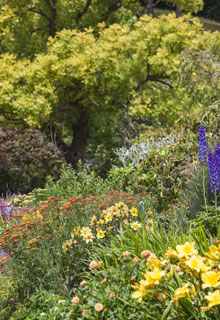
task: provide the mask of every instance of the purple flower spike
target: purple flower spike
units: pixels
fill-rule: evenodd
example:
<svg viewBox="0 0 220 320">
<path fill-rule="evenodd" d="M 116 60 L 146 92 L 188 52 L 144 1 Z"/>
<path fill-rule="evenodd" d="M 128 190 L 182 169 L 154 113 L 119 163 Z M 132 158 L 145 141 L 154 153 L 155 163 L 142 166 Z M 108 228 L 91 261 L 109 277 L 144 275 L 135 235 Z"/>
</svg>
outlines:
<svg viewBox="0 0 220 320">
<path fill-rule="evenodd" d="M 209 150 L 208 154 L 208 158 L 209 174 L 209 184 L 211 192 L 219 191 L 220 189 L 220 180 L 218 166 L 219 168 L 219 159 L 214 152 L 214 154 L 212 154 Z"/>
<path fill-rule="evenodd" d="M 199 130 L 199 156 L 202 163 L 205 163 L 207 160 L 207 144 L 206 131 L 204 126 L 201 126 Z"/>
</svg>

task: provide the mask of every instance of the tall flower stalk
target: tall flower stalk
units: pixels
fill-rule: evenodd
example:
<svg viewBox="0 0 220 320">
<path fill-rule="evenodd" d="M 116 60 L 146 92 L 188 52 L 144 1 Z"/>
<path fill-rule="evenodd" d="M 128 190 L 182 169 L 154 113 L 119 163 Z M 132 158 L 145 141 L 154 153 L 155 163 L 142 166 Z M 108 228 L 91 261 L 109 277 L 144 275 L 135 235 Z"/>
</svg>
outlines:
<svg viewBox="0 0 220 320">
<path fill-rule="evenodd" d="M 203 164 L 206 164 L 207 160 L 207 145 L 206 130 L 204 126 L 201 126 L 199 130 L 199 156 L 202 163 Z M 207 213 L 207 206 L 206 193 L 206 189 L 205 172 L 205 166 L 203 165 L 203 192 L 204 202 L 206 211 Z"/>
<path fill-rule="evenodd" d="M 207 159 L 207 145 L 206 130 L 204 126 L 201 126 L 199 130 L 199 153 L 200 159 L 202 163 L 206 163 Z"/>
</svg>

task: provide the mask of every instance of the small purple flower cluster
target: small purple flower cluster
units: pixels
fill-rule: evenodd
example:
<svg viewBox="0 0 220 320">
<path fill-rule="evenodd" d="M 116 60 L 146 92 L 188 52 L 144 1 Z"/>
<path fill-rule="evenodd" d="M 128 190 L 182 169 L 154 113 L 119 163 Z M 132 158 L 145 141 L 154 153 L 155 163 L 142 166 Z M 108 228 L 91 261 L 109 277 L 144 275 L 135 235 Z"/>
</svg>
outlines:
<svg viewBox="0 0 220 320">
<path fill-rule="evenodd" d="M 204 126 L 201 126 L 199 132 L 199 153 L 200 159 L 202 163 L 208 163 L 208 164 L 209 170 L 209 185 L 211 192 L 220 191 L 220 143 L 215 146 L 214 152 L 208 151 L 207 146 L 207 144 L 206 131 Z M 208 157 L 208 162 L 207 161 L 207 155 Z"/>
<path fill-rule="evenodd" d="M 18 209 L 14 206 L 9 204 L 6 200 L 2 199 L 0 199 L 0 211 L 1 219 L 5 221 L 11 220 L 13 218 L 15 210 L 16 210 Z"/>
</svg>

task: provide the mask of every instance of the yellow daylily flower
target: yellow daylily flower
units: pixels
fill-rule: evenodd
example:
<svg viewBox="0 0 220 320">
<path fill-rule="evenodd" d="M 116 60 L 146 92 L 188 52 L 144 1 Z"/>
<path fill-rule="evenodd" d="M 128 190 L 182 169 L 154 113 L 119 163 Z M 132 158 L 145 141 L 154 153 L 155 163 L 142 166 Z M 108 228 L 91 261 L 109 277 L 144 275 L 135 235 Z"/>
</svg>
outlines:
<svg viewBox="0 0 220 320">
<path fill-rule="evenodd" d="M 209 252 L 206 253 L 206 254 L 208 257 L 209 258 L 217 260 L 220 258 L 220 255 L 219 248 L 214 245 L 211 245 L 209 248 Z"/>
<path fill-rule="evenodd" d="M 112 221 L 113 217 L 112 213 L 110 212 L 109 212 L 105 215 L 104 220 L 105 218 L 105 222 L 109 222 Z"/>
<path fill-rule="evenodd" d="M 165 259 L 163 262 L 160 260 L 156 258 L 152 257 L 150 257 L 149 260 L 152 266 L 152 267 L 156 268 L 154 267 L 161 268 L 164 266 L 164 265 L 166 261 Z"/>
<path fill-rule="evenodd" d="M 141 280 L 139 284 L 132 285 L 132 288 L 136 290 L 134 291 L 136 292 L 132 293 L 132 298 L 138 299 L 138 302 L 142 303 L 143 301 L 143 297 L 147 295 L 148 294 L 150 294 L 146 291 L 150 288 L 149 285 L 148 281 L 144 280 Z"/>
<path fill-rule="evenodd" d="M 206 266 L 204 262 L 205 258 L 202 257 L 198 255 L 195 255 L 191 256 L 189 260 L 184 263 L 189 267 L 191 267 L 189 268 L 198 272 L 206 272 L 210 270 L 210 267 Z"/>
<path fill-rule="evenodd" d="M 106 237 L 105 236 L 106 231 L 101 230 L 97 230 L 97 237 L 98 239 Z"/>
<path fill-rule="evenodd" d="M 209 292 L 208 295 L 205 296 L 205 297 L 208 302 L 208 307 L 209 309 L 216 305 L 220 304 L 220 290 L 216 290 L 216 291 L 212 293 L 213 292 Z"/>
<path fill-rule="evenodd" d="M 178 259 L 179 257 L 179 256 L 178 252 L 173 249 L 169 247 L 165 254 L 166 257 L 174 258 Z"/>
<path fill-rule="evenodd" d="M 136 221 L 137 222 L 134 222 L 130 223 L 130 225 L 131 229 L 136 230 L 137 230 L 142 227 L 142 225 Z"/>
<path fill-rule="evenodd" d="M 189 255 L 197 255 L 198 253 L 198 251 L 194 248 L 195 242 L 187 242 L 183 245 L 177 245 L 176 247 L 177 253 L 178 251 L 179 258 L 191 256 Z"/>
<path fill-rule="evenodd" d="M 132 209 L 130 211 L 132 216 L 135 217 L 138 215 L 138 210 L 136 208 L 132 207 Z"/>
<path fill-rule="evenodd" d="M 203 282 L 202 287 L 204 289 L 208 287 L 214 287 L 212 288 L 219 286 L 220 284 L 220 280 L 219 282 L 220 276 L 220 272 L 209 271 L 209 272 L 204 273 L 203 272 L 201 277 Z"/>
<path fill-rule="evenodd" d="M 187 283 L 181 288 L 176 289 L 174 293 L 174 297 L 177 299 L 182 298 L 189 297 L 189 295 L 190 289 L 188 288 L 189 284 L 190 283 Z"/>
</svg>

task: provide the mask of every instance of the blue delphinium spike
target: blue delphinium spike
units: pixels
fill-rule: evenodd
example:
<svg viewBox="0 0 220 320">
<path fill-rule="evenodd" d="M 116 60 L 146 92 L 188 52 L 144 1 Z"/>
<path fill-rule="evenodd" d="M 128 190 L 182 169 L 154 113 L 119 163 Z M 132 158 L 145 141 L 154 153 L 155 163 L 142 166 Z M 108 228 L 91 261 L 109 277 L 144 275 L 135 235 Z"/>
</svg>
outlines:
<svg viewBox="0 0 220 320">
<path fill-rule="evenodd" d="M 199 156 L 202 163 L 205 163 L 207 160 L 207 145 L 206 130 L 204 126 L 200 126 L 199 133 Z"/>
<path fill-rule="evenodd" d="M 218 155 L 217 157 L 215 153 L 212 154 L 209 150 L 208 154 L 208 158 L 209 174 L 209 185 L 211 192 L 219 191 L 220 189 L 220 180 L 218 166 L 218 160 L 219 162 Z"/>
</svg>

